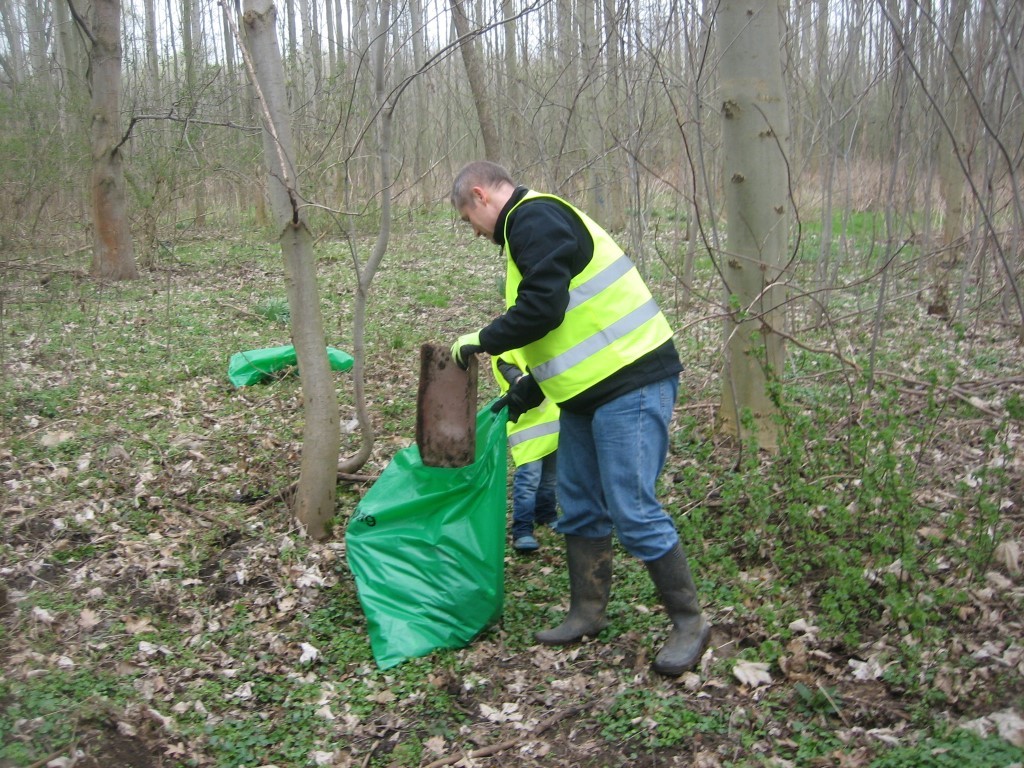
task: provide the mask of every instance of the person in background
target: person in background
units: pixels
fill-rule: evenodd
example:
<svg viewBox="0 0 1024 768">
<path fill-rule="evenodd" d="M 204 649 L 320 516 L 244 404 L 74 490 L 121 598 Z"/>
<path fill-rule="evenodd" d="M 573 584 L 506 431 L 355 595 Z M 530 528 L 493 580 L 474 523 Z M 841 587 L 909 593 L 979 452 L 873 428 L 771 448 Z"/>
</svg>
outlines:
<svg viewBox="0 0 1024 768">
<path fill-rule="evenodd" d="M 452 358 L 462 367 L 468 366 L 470 356 L 482 352 L 495 356 L 519 349 L 527 371 L 493 407 L 507 409 L 512 422 L 548 398 L 560 407 L 557 494 L 562 513 L 554 529 L 564 536 L 570 589 L 570 609 L 561 624 L 535 634 L 537 641 L 551 645 L 569 644 L 599 633 L 607 626 L 606 611 L 611 589 L 613 532 L 627 551 L 644 562 L 672 622 L 670 634 L 651 665 L 656 672 L 674 677 L 695 666 L 709 641 L 711 629 L 700 610 L 696 588 L 674 524 L 655 496 L 656 482 L 667 457 L 670 423 L 682 367 L 669 324 L 631 260 L 599 225 L 564 199 L 516 185 L 506 169 L 489 161 L 475 161 L 462 168 L 454 180 L 450 201 L 464 222 L 502 248 L 506 263 L 506 312 L 480 330 L 459 336 L 452 345 Z"/>
<path fill-rule="evenodd" d="M 525 413 L 515 421 L 509 420 L 507 424 L 509 447 L 515 470 L 513 476 L 513 493 L 512 546 L 518 552 L 531 552 L 540 548 L 534 533 L 535 525 L 551 525 L 557 517 L 556 480 L 559 409 L 552 401 L 546 399 L 541 405 Z M 522 378 L 526 365 L 517 351 L 510 351 L 491 359 L 495 377 L 503 395 Z"/>
</svg>

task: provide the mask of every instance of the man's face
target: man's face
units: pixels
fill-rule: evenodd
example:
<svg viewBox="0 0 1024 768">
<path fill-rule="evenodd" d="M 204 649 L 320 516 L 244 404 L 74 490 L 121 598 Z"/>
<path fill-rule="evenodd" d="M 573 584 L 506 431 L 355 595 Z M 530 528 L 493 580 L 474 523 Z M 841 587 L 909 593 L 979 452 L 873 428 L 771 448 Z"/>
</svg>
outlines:
<svg viewBox="0 0 1024 768">
<path fill-rule="evenodd" d="M 470 202 L 459 210 L 460 218 L 469 224 L 477 237 L 485 237 L 494 242 L 494 231 L 500 211 L 500 207 L 496 207 L 493 199 L 486 189 L 475 186 L 472 190 L 472 196 Z"/>
</svg>

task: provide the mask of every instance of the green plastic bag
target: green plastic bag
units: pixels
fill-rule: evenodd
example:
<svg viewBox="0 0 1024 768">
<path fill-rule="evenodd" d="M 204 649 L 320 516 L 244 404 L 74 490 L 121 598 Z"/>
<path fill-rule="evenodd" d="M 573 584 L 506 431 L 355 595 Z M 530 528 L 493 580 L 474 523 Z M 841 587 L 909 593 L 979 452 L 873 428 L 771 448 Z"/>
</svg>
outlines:
<svg viewBox="0 0 1024 768">
<path fill-rule="evenodd" d="M 233 354 L 229 360 L 228 375 L 233 384 L 238 387 L 250 385 L 269 379 L 278 371 L 297 364 L 297 357 L 293 344 L 275 347 L 251 350 Z M 330 368 L 336 371 L 346 371 L 352 368 L 354 361 L 353 357 L 347 353 L 332 347 L 326 347 Z"/>
<path fill-rule="evenodd" d="M 441 468 L 424 466 L 415 444 L 398 452 L 356 508 L 345 532 L 346 553 L 366 618 L 373 655 L 380 669 L 388 669 L 407 659 L 425 655 L 436 649 L 463 647 L 501 617 L 504 595 L 504 553 L 507 486 L 507 443 L 505 426 L 507 410 L 495 415 L 488 406 L 477 413 L 475 462 L 467 467 Z"/>
</svg>

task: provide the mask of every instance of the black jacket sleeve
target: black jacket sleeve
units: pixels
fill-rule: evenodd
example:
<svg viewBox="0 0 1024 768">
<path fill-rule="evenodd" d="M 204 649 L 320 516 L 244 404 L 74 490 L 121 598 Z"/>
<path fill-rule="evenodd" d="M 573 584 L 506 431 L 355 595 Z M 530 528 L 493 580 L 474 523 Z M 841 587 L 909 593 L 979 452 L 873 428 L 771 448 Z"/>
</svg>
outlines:
<svg viewBox="0 0 1024 768">
<path fill-rule="evenodd" d="M 524 373 L 515 365 L 498 357 L 496 364 L 499 371 L 502 376 L 511 387 Z"/>
</svg>

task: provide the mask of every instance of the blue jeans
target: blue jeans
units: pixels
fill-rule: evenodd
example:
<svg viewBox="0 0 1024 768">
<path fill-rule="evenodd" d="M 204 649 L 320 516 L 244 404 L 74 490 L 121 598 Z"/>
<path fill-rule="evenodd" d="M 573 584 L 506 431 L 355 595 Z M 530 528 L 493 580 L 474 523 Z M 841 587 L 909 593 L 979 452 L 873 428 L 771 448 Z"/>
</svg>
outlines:
<svg viewBox="0 0 1024 768">
<path fill-rule="evenodd" d="M 512 539 L 532 534 L 535 524 L 545 524 L 553 522 L 557 516 L 556 503 L 557 477 L 557 450 L 539 460 L 522 464 L 515 469 L 513 480 L 513 512 Z"/>
<path fill-rule="evenodd" d="M 668 428 L 678 391 L 678 376 L 671 376 L 627 393 L 599 407 L 593 414 L 585 415 L 561 412 L 559 437 L 558 494 L 562 515 L 555 528 L 559 534 L 595 538 L 610 536 L 613 530 L 626 550 L 646 563 L 662 557 L 679 541 L 674 523 L 657 500 L 655 491 L 657 479 L 664 466 L 668 449 Z"/>
</svg>

